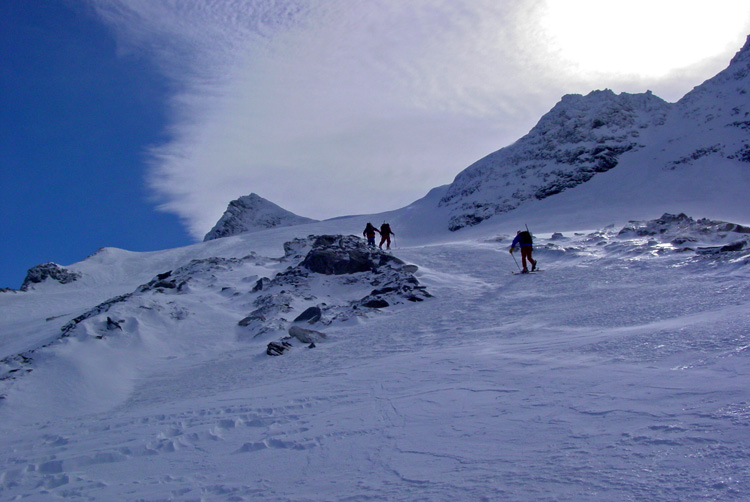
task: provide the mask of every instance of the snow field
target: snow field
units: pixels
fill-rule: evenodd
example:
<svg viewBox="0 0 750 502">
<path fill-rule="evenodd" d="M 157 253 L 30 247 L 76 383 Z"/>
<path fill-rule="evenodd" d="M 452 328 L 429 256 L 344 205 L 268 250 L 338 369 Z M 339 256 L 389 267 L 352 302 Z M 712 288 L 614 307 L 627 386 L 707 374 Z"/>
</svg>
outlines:
<svg viewBox="0 0 750 502">
<path fill-rule="evenodd" d="M 0 457 L 0 495 L 6 500 L 266 500 L 270 501 L 397 500 L 615 501 L 746 500 L 748 491 L 750 404 L 747 349 L 750 318 L 746 258 L 742 253 L 712 256 L 666 251 L 645 239 L 617 239 L 604 231 L 600 237 L 580 236 L 561 242 L 541 239 L 535 253 L 545 273 L 516 277 L 506 241 L 488 240 L 399 248 L 393 254 L 420 267 L 417 277 L 435 297 L 421 303 L 399 305 L 323 328 L 329 338 L 313 350 L 298 346 L 279 358 L 264 355 L 268 338 L 237 340 L 236 323 L 249 310 L 237 301 L 252 284 L 242 279 L 269 273 L 242 266 L 215 283 L 207 276 L 189 283 L 190 295 L 145 296 L 142 313 L 120 304 L 106 315 L 125 319 L 126 336 L 75 338 L 55 349 L 0 402 L 3 453 Z M 346 290 L 322 277 L 311 288 L 319 298 L 340 298 Z M 45 388 L 56 379 L 70 383 L 61 392 L 76 405 L 67 407 Z M 24 412 L 23 401 L 33 401 L 35 413 Z M 236 291 L 222 290 L 225 281 L 236 283 Z"/>
</svg>

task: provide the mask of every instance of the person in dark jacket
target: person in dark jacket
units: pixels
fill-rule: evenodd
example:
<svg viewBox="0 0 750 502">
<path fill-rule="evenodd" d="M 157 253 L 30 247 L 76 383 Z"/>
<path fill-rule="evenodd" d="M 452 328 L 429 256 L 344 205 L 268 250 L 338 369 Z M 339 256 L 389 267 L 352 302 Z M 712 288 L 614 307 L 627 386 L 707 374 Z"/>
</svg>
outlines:
<svg viewBox="0 0 750 502">
<path fill-rule="evenodd" d="M 531 271 L 536 270 L 537 265 L 537 261 L 532 258 L 533 246 L 533 240 L 529 231 L 523 231 L 519 230 L 510 247 L 510 253 L 512 254 L 517 245 L 520 247 L 523 267 L 522 273 L 529 273 L 527 266 L 527 258 L 532 266 Z"/>
<path fill-rule="evenodd" d="M 363 232 L 363 236 L 366 237 L 369 246 L 375 247 L 375 233 L 379 231 L 369 222 L 368 222 Z"/>
<path fill-rule="evenodd" d="M 391 229 L 389 223 L 382 223 L 379 233 L 381 234 L 381 240 L 379 246 L 381 250 L 383 245 L 386 242 L 388 251 L 390 248 L 391 240 L 390 236 L 395 234 Z"/>
</svg>

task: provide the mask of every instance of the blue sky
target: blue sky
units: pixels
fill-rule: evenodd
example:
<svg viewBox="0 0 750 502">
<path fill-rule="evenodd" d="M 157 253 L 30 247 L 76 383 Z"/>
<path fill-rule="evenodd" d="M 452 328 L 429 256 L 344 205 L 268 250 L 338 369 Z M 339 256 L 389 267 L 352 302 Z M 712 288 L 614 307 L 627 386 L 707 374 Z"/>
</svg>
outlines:
<svg viewBox="0 0 750 502">
<path fill-rule="evenodd" d="M 43 262 L 70 264 L 105 246 L 121 247 L 133 250 L 152 250 L 187 244 L 192 241 L 175 215 L 154 210 L 155 205 L 144 181 L 144 149 L 162 140 L 165 126 L 164 104 L 168 90 L 166 82 L 145 58 L 117 56 L 112 32 L 90 13 L 66 3 L 50 1 L 3 0 L 0 4 L 0 194 L 2 265 L 0 269 L 0 287 L 19 287 L 28 268 Z"/>
<path fill-rule="evenodd" d="M 750 4 L 745 0 L 417 0 L 179 0 L 1 0 L 0 5 L 0 287 L 19 287 L 27 268 L 49 260 L 67 266 L 107 245 L 137 251 L 169 248 L 201 240 L 233 199 L 254 192 L 297 214 L 320 219 L 358 213 L 373 213 L 403 207 L 451 179 L 471 163 L 521 137 L 565 94 L 609 88 L 617 92 L 652 92 L 672 102 L 723 69 L 750 33 Z"/>
</svg>

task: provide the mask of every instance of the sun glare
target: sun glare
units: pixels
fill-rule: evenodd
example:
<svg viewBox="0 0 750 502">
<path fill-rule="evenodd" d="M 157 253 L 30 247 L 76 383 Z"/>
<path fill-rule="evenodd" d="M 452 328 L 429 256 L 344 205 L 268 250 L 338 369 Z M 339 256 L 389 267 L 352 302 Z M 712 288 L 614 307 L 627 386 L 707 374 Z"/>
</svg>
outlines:
<svg viewBox="0 0 750 502">
<path fill-rule="evenodd" d="M 541 26 L 545 44 L 550 53 L 572 72 L 582 74 L 614 74 L 644 77 L 661 77 L 674 70 L 687 67 L 717 55 L 731 47 L 738 51 L 750 26 L 750 2 L 746 0 L 717 0 L 709 2 L 704 0 L 636 0 L 623 1 L 605 0 L 546 0 L 541 17 Z"/>
</svg>

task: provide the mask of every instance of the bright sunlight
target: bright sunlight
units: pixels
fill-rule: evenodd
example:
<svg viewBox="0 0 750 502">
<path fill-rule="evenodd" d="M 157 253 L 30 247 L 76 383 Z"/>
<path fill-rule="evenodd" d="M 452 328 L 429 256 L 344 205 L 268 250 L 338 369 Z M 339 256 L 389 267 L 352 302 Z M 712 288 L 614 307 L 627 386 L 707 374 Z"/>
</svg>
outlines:
<svg viewBox="0 0 750 502">
<path fill-rule="evenodd" d="M 701 63 L 729 47 L 740 47 L 750 29 L 750 0 L 634 0 L 624 1 L 604 0 L 548 0 L 542 8 L 541 25 L 543 35 L 547 38 L 547 50 L 573 73 L 588 75 L 614 74 L 641 77 L 662 77 L 673 71 Z"/>
</svg>

